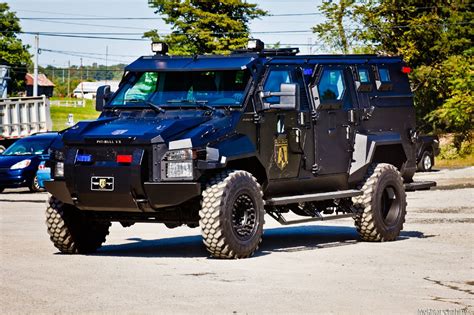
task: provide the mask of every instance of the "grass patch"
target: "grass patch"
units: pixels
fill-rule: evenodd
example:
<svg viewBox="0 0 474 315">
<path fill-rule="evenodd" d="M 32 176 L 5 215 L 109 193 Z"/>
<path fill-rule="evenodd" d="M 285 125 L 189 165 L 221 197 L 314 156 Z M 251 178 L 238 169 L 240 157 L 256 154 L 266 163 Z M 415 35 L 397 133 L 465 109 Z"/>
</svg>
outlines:
<svg viewBox="0 0 474 315">
<path fill-rule="evenodd" d="M 474 166 L 474 154 L 470 153 L 472 154 L 466 156 L 453 158 L 454 159 L 445 159 L 435 158 L 435 166 L 438 168 L 459 168 L 471 166 Z"/>
<path fill-rule="evenodd" d="M 73 114 L 74 120 L 75 123 L 82 120 L 88 120 L 95 119 L 101 114 L 95 110 L 95 106 L 93 100 L 85 100 L 85 107 L 73 107 L 59 106 L 53 105 L 50 107 L 51 117 L 53 124 L 53 130 L 58 131 L 62 130 L 68 127 L 66 124 L 67 120 L 69 114 Z M 67 100 L 72 101 L 78 101 L 78 99 L 70 98 L 51 98 L 52 101 L 58 101 L 56 100 L 65 101 Z"/>
</svg>

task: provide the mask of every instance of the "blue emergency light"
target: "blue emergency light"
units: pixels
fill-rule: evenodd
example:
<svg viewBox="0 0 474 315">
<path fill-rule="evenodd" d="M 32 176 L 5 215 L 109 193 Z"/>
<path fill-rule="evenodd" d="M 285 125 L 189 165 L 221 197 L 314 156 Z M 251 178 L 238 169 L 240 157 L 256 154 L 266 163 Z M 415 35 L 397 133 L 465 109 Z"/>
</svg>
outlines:
<svg viewBox="0 0 474 315">
<path fill-rule="evenodd" d="M 92 156 L 89 154 L 78 154 L 76 158 L 76 162 L 80 162 L 85 163 L 92 162 Z"/>
</svg>

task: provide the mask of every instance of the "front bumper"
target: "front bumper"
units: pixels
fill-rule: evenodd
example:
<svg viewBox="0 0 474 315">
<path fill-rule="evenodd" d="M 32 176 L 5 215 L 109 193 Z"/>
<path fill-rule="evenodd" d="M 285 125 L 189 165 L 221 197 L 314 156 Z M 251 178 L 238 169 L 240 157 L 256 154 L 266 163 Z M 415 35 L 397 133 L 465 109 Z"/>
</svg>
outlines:
<svg viewBox="0 0 474 315">
<path fill-rule="evenodd" d="M 29 182 L 31 182 L 33 176 L 29 171 L 22 169 L 15 170 L 5 169 L 0 169 L 0 187 L 7 188 L 13 188 L 27 186 Z"/>
<path fill-rule="evenodd" d="M 177 206 L 191 199 L 199 196 L 201 192 L 201 187 L 200 183 L 194 182 L 147 182 L 143 183 L 145 195 L 138 198 L 133 195 L 132 191 L 91 191 L 71 192 L 65 181 L 60 180 L 44 181 L 46 189 L 54 196 L 65 203 L 72 204 L 82 210 L 101 211 L 146 212 L 149 208 L 151 211 L 163 208 Z"/>
</svg>

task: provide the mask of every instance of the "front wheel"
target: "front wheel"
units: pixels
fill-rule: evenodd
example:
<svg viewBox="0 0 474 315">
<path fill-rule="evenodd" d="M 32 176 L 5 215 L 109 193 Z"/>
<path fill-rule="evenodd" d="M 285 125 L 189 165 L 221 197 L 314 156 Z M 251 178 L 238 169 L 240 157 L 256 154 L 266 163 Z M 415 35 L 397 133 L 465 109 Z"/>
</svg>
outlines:
<svg viewBox="0 0 474 315">
<path fill-rule="evenodd" d="M 54 197 L 51 197 L 48 202 L 48 206 L 46 212 L 46 220 L 47 230 L 54 245 L 57 248 L 63 253 L 72 254 L 82 254 L 93 253 L 101 246 L 109 232 L 110 222 L 100 222 L 94 221 L 72 205 L 63 203 Z"/>
<path fill-rule="evenodd" d="M 406 209 L 406 194 L 401 175 L 393 165 L 382 163 L 371 165 L 363 182 L 358 187 L 363 191 L 363 195 L 354 197 L 353 201 L 355 208 L 359 210 L 355 215 L 355 226 L 362 240 L 367 241 L 393 241 L 398 237 L 405 221 Z"/>
<path fill-rule="evenodd" d="M 227 170 L 218 174 L 208 182 L 202 194 L 202 207 L 199 213 L 200 217 L 200 225 L 205 246 L 212 256 L 218 258 L 243 258 L 250 257 L 257 249 L 263 233 L 264 213 L 263 192 L 256 179 L 247 171 Z"/>
<path fill-rule="evenodd" d="M 32 192 L 39 192 L 43 190 L 39 184 L 39 182 L 37 176 L 35 175 L 30 184 L 28 187 L 31 193 Z"/>
</svg>

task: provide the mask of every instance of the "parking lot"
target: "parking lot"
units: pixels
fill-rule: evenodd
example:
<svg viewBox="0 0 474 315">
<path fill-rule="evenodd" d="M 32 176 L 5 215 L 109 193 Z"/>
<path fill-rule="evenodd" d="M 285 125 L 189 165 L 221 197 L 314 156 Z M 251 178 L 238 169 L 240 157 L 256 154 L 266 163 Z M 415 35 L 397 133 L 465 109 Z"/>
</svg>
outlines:
<svg viewBox="0 0 474 315">
<path fill-rule="evenodd" d="M 463 169 L 417 174 L 417 179 L 438 181 L 439 186 L 434 190 L 408 193 L 408 212 L 404 230 L 397 241 L 386 243 L 364 243 L 359 241 L 351 219 L 283 227 L 270 218 L 266 218 L 264 239 L 260 249 L 253 258 L 242 260 L 224 260 L 210 259 L 201 242 L 200 230 L 182 227 L 170 230 L 161 225 L 139 224 L 126 228 L 114 223 L 104 246 L 95 255 L 77 256 L 59 254 L 49 241 L 44 222 L 44 212 L 47 193 L 32 194 L 23 189 L 7 190 L 0 195 L 0 313 L 212 313 L 235 314 L 286 313 L 359 313 L 386 312 L 415 314 L 427 310 L 465 310 L 467 314 L 473 312 L 474 284 L 473 258 L 474 246 L 474 167 Z"/>
</svg>

